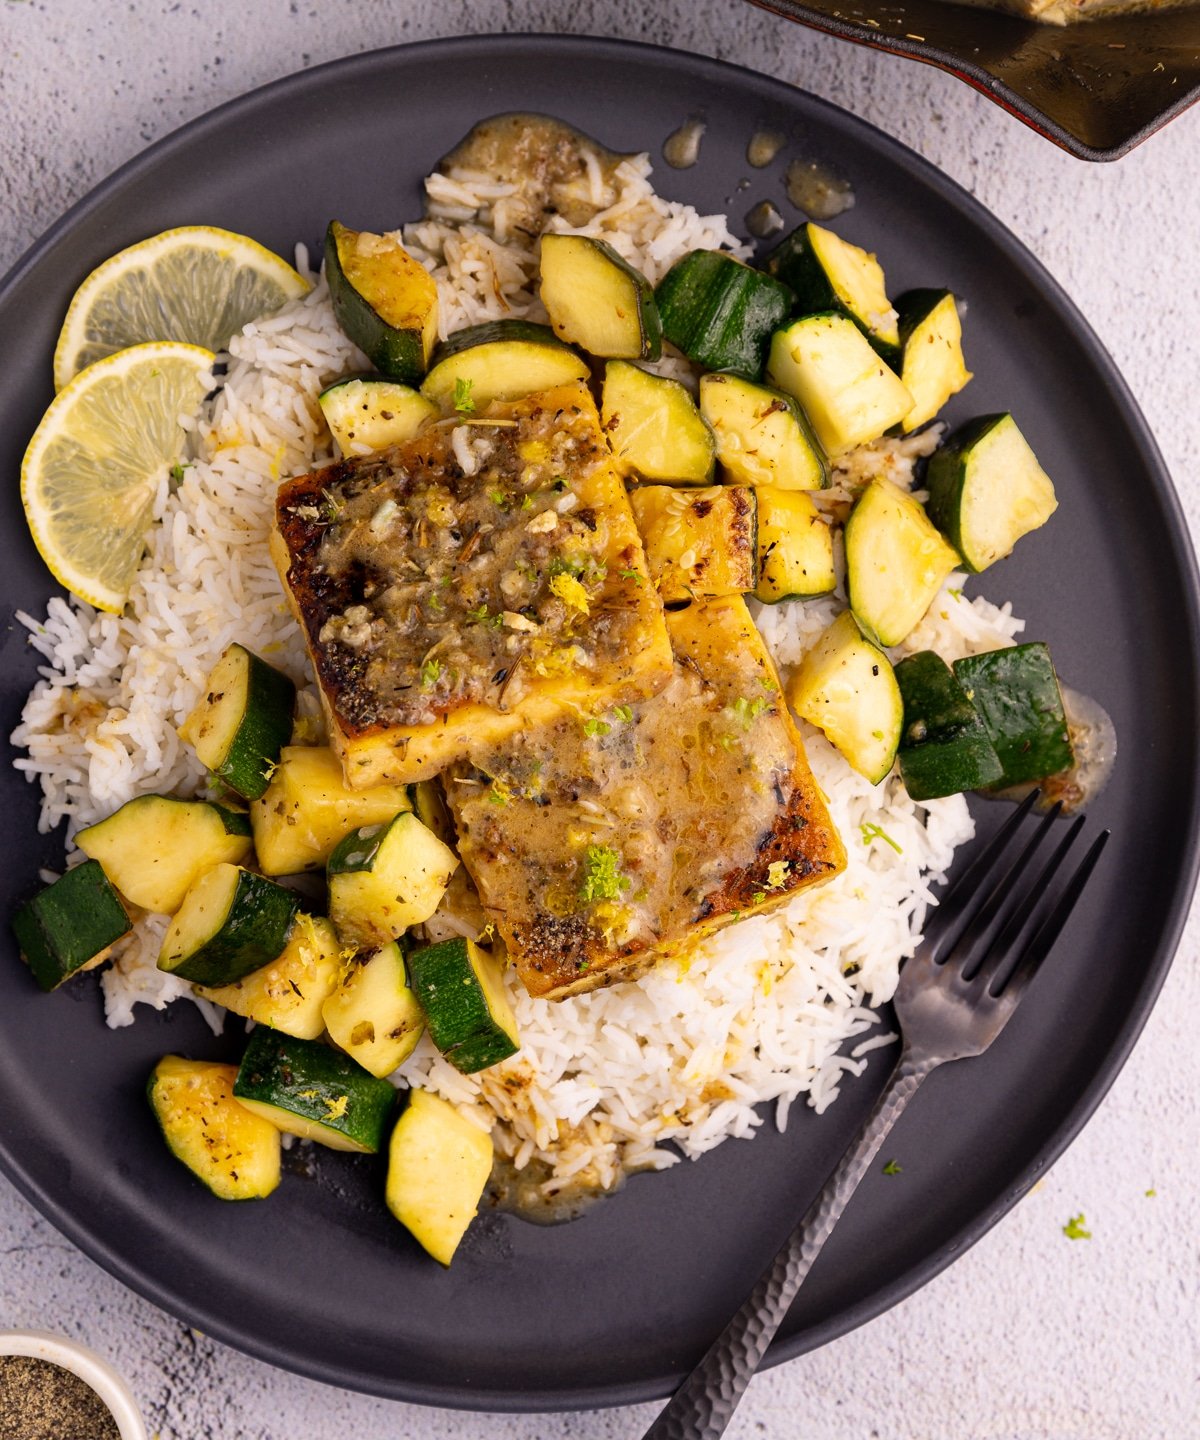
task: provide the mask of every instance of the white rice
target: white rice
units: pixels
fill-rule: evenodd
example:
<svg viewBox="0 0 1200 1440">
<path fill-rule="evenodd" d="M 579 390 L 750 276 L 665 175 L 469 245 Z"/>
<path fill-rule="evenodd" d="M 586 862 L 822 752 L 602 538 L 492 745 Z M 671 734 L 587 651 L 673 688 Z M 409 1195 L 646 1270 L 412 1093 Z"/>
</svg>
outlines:
<svg viewBox="0 0 1200 1440">
<path fill-rule="evenodd" d="M 770 1111 L 780 1128 L 798 1097 L 820 1112 L 836 1099 L 844 1075 L 861 1073 L 867 1051 L 887 1042 L 874 1009 L 894 993 L 899 964 L 917 944 L 934 883 L 973 828 L 962 797 L 918 805 L 894 776 L 876 788 L 852 771 L 820 734 L 805 727 L 810 760 L 850 856 L 844 875 L 779 911 L 739 923 L 699 948 L 689 961 L 665 964 L 640 982 L 549 1005 L 509 984 L 524 1043 L 518 1057 L 473 1077 L 461 1076 L 424 1040 L 395 1079 L 432 1088 L 494 1131 L 498 1149 L 520 1167 L 535 1159 L 548 1167 L 550 1192 L 570 1181 L 611 1187 L 628 1168 L 665 1166 L 756 1130 Z M 12 741 L 29 753 L 16 766 L 42 786 L 42 831 L 66 821 L 67 838 L 140 793 L 198 793 L 205 774 L 176 733 L 221 651 L 236 639 L 294 677 L 307 714 L 318 714 L 311 674 L 266 547 L 277 483 L 333 458 L 316 396 L 333 378 L 368 367 L 334 322 L 326 289 L 319 279 L 310 294 L 246 328 L 232 343 L 224 386 L 192 432 L 192 461 L 178 487 L 161 486 L 147 553 L 123 617 L 99 614 L 78 601 L 51 600 L 44 620 L 19 615 L 45 662 Z M 429 177 L 431 218 L 403 227 L 403 240 L 438 280 L 442 331 L 501 317 L 544 318 L 535 293 L 536 249 L 511 223 L 512 189 L 461 172 Z M 747 254 L 724 222 L 655 196 L 644 156 L 624 162 L 608 192 L 597 168 L 589 180 L 603 208 L 579 233 L 601 236 L 655 282 L 683 252 L 703 246 Z M 962 596 L 963 576 L 954 576 L 904 648 L 933 648 L 948 658 L 1009 643 L 1022 626 L 1008 609 Z M 191 990 L 154 966 L 165 919 L 149 916 L 102 979 L 109 1025 L 129 1025 L 139 1003 L 161 1008 Z M 883 440 L 847 458 L 818 502 L 835 514 L 874 473 L 911 487 L 913 460 L 937 441 L 929 432 L 903 441 Z M 785 675 L 846 602 L 841 592 L 818 600 L 752 609 Z M 659 368 L 694 383 L 687 361 L 670 354 Z M 222 1013 L 205 1005 L 215 1029 Z"/>
</svg>

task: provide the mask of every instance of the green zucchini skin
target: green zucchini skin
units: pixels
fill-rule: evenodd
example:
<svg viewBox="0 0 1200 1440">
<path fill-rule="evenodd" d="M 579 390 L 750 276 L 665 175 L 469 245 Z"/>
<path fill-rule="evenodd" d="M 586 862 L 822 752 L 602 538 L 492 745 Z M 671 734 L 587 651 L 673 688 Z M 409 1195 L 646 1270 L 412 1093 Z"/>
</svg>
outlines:
<svg viewBox="0 0 1200 1440">
<path fill-rule="evenodd" d="M 932 651 L 924 651 L 905 658 L 894 667 L 904 704 L 904 722 L 898 758 L 902 778 L 912 800 L 924 801 L 991 786 L 1001 779 L 1003 769 L 981 718 L 947 664 Z"/>
<path fill-rule="evenodd" d="M 868 316 L 859 313 L 840 293 L 812 242 L 814 230 L 828 242 L 837 244 L 839 251 L 845 254 L 848 248 L 837 236 L 807 222 L 787 236 L 766 259 L 764 268 L 795 292 L 795 314 L 802 315 L 833 311 L 845 315 L 856 324 L 879 356 L 893 369 L 899 369 L 903 349 L 893 333 L 882 334 L 871 325 Z"/>
<path fill-rule="evenodd" d="M 1009 554 L 1019 539 L 1044 525 L 1058 506 L 1053 486 L 1010 414 L 1006 412 L 979 417 L 956 430 L 929 460 L 926 475 L 929 498 L 927 508 L 931 519 L 956 548 L 967 571 L 978 574 Z"/>
<path fill-rule="evenodd" d="M 436 310 L 436 289 L 431 276 L 426 287 L 417 271 L 424 269 L 397 244 L 395 248 L 402 265 L 413 267 L 414 287 L 427 293 L 413 295 L 418 305 L 407 323 L 399 326 L 389 323 L 347 276 L 340 246 L 357 238 L 357 233 L 332 220 L 326 231 L 324 248 L 325 272 L 336 320 L 344 332 L 386 377 L 411 386 L 419 385 L 425 372 L 429 346 L 436 332 L 436 316 L 431 323 L 428 306 Z M 422 306 L 426 307 L 423 314 L 416 313 Z"/>
<path fill-rule="evenodd" d="M 74 867 L 23 905 L 11 921 L 19 946 L 37 984 L 48 993 L 91 962 L 132 929 L 131 921 L 115 888 L 111 885 L 98 861 L 91 860 Z"/>
<path fill-rule="evenodd" d="M 536 322 L 514 319 L 504 319 L 484 322 L 455 331 L 440 342 L 434 351 L 430 366 L 431 370 L 443 361 L 466 350 L 489 344 L 516 342 L 547 345 L 557 349 L 571 351 L 571 347 L 557 337 L 550 326 Z"/>
<path fill-rule="evenodd" d="M 192 948 L 176 955 L 168 952 L 176 928 L 169 929 L 157 967 L 200 985 L 213 987 L 231 984 L 276 959 L 284 950 L 299 908 L 299 898 L 290 890 L 248 870 L 239 868 L 235 886 L 225 914 L 211 916 Z M 187 897 L 176 918 L 176 924 L 191 923 Z M 196 885 L 204 885 L 205 876 Z"/>
<path fill-rule="evenodd" d="M 541 244 L 541 296 L 557 336 L 600 358 L 657 360 L 661 356 L 662 328 L 653 290 L 647 279 L 606 242 L 597 238 L 544 233 Z"/>
<path fill-rule="evenodd" d="M 918 328 L 952 292 L 941 288 L 925 288 L 911 290 L 897 297 L 895 302 L 901 346 L 905 345 Z"/>
<path fill-rule="evenodd" d="M 236 642 L 227 647 L 208 678 L 202 697 L 180 729 L 181 738 L 191 744 L 205 767 L 231 791 L 250 801 L 264 794 L 272 772 L 292 734 L 296 687 L 290 678 Z"/>
<path fill-rule="evenodd" d="M 771 336 L 790 314 L 794 298 L 789 286 L 718 251 L 692 251 L 676 262 L 658 284 L 655 294 L 665 337 L 695 363 L 708 369 L 731 371 L 755 380 L 761 377 Z"/>
<path fill-rule="evenodd" d="M 993 788 L 1002 789 L 1039 780 L 1071 768 L 1074 758 L 1059 685 L 1047 646 L 1037 641 L 964 658 L 954 663 L 954 675 L 979 714 L 1003 769 Z"/>
<path fill-rule="evenodd" d="M 233 1086 L 234 1097 L 279 1112 L 278 1127 L 339 1148 L 374 1154 L 381 1149 L 398 1093 L 388 1081 L 372 1075 L 350 1057 L 319 1041 L 300 1040 L 260 1026 L 252 1034 Z M 288 1117 L 298 1122 L 296 1130 L 289 1130 Z"/>
<path fill-rule="evenodd" d="M 424 1011 L 429 1035 L 439 1050 L 461 1072 L 470 1074 L 495 1064 L 516 1053 L 520 1047 L 516 1023 L 503 990 L 499 967 L 491 956 L 467 939 L 456 938 L 429 946 L 408 956 L 409 977 L 414 991 Z"/>
</svg>

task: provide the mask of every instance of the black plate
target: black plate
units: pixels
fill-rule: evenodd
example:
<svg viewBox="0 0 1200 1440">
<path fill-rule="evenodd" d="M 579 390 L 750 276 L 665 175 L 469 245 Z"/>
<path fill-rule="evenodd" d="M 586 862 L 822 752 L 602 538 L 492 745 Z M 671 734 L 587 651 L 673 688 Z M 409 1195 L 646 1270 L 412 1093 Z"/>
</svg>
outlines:
<svg viewBox="0 0 1200 1440">
<path fill-rule="evenodd" d="M 702 58 L 590 39 L 508 37 L 455 40 L 356 57 L 276 83 L 186 127 L 113 176 L 37 245 L 0 290 L 0 332 L 21 363 L 9 365 L 0 399 L 4 604 L 38 612 L 51 590 L 19 515 L 17 476 L 22 447 L 50 396 L 50 352 L 71 291 L 91 266 L 121 246 L 169 226 L 200 221 L 239 229 L 284 252 L 297 237 L 315 244 L 331 214 L 361 227 L 387 227 L 419 212 L 421 173 L 480 116 L 534 107 L 574 122 L 617 149 L 651 149 L 701 106 L 710 124 L 697 167 L 658 175 L 664 193 L 737 216 L 779 182 L 745 166 L 746 140 L 763 123 L 792 137 L 792 152 L 823 158 L 852 180 L 859 200 L 838 228 L 882 254 L 892 288 L 946 284 L 968 299 L 967 354 L 977 377 L 954 413 L 1010 408 L 1060 488 L 1060 513 L 987 578 L 986 591 L 1013 599 L 1032 636 L 1049 640 L 1068 680 L 1109 707 L 1121 737 L 1122 761 L 1095 814 L 1116 833 L 1090 897 L 1023 1011 L 989 1056 L 935 1075 L 893 1139 L 904 1181 L 868 1178 L 770 1353 L 775 1361 L 830 1340 L 911 1293 L 1000 1218 L 1084 1123 L 1128 1054 L 1167 969 L 1190 891 L 1196 857 L 1197 587 L 1180 511 L 1148 431 L 1108 357 L 1056 284 L 1002 227 L 950 181 L 868 125 L 779 83 Z M 94 980 L 83 979 L 51 999 L 36 992 L 10 944 L 0 967 L 0 1160 L 7 1175 L 53 1223 L 126 1283 L 200 1329 L 266 1360 L 351 1388 L 440 1405 L 521 1410 L 602 1406 L 662 1395 L 697 1357 L 805 1205 L 871 1101 L 890 1059 L 882 1054 L 824 1118 L 795 1112 L 786 1134 L 727 1144 L 699 1163 L 641 1178 L 573 1225 L 545 1230 L 494 1214 L 475 1226 L 449 1273 L 428 1260 L 384 1211 L 379 1163 L 322 1153 L 315 1180 L 292 1175 L 269 1202 L 238 1207 L 217 1204 L 165 1152 L 140 1093 L 150 1066 L 165 1051 L 224 1054 L 190 1006 L 107 1033 Z M 36 837 L 35 790 L 5 769 L 2 855 L 11 896 L 34 886 L 38 864 L 60 861 L 59 841 Z M 10 729 L 35 669 L 20 629 L 10 622 L 3 652 L 3 722 Z M 981 807 L 986 829 L 1002 808 Z"/>
</svg>

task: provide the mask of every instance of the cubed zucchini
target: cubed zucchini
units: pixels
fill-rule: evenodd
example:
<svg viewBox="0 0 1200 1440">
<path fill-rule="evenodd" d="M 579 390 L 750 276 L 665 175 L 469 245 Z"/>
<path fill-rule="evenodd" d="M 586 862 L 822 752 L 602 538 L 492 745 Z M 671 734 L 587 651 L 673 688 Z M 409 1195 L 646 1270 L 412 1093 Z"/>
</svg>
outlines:
<svg viewBox="0 0 1200 1440">
<path fill-rule="evenodd" d="M 410 986 L 403 951 L 395 940 L 368 955 L 358 957 L 346 967 L 340 981 L 324 1003 L 323 1016 L 330 1039 L 374 1076 L 387 1077 L 413 1052 L 425 1027 L 425 1016 Z"/>
<path fill-rule="evenodd" d="M 1019 539 L 1045 524 L 1058 506 L 1053 485 L 1010 414 L 1005 413 L 981 417 L 958 429 L 930 459 L 927 472 L 928 508 L 931 519 L 956 547 L 967 570 L 978 573 L 1009 554 Z"/>
<path fill-rule="evenodd" d="M 700 410 L 715 436 L 717 459 L 732 480 L 745 484 L 803 491 L 823 488 L 827 482 L 826 460 L 800 407 L 793 397 L 732 374 L 707 374 L 700 379 Z"/>
<path fill-rule="evenodd" d="M 769 603 L 830 593 L 836 586 L 833 549 L 833 532 L 807 494 L 801 491 L 759 485 L 754 492 L 757 500 L 758 579 L 754 592 L 757 599 Z"/>
<path fill-rule="evenodd" d="M 826 229 L 811 222 L 799 227 L 783 240 L 767 259 L 765 269 L 794 290 L 799 314 L 838 311 L 854 322 L 889 365 L 899 360 L 901 342 L 897 314 L 887 297 L 884 273 L 875 256 Z"/>
<path fill-rule="evenodd" d="M 453 849 L 456 842 L 455 826 L 446 799 L 441 779 L 433 779 L 415 782 L 411 791 L 414 812 L 424 825 L 439 839 Z"/>
<path fill-rule="evenodd" d="M 1034 642 L 969 656 L 954 663 L 954 674 L 982 719 L 1003 769 L 995 788 L 1004 788 L 1036 781 L 1069 769 L 1075 762 L 1059 684 L 1047 646 Z"/>
<path fill-rule="evenodd" d="M 384 823 L 355 828 L 336 846 L 328 862 L 330 917 L 343 941 L 358 948 L 375 949 L 402 935 L 410 926 L 422 923 L 434 913 L 458 864 L 458 857 L 410 812 L 405 811 Z"/>
<path fill-rule="evenodd" d="M 341 762 L 329 747 L 293 746 L 283 748 L 265 794 L 251 805 L 250 813 L 257 859 L 263 874 L 277 876 L 323 868 L 336 845 L 352 828 L 385 822 L 410 806 L 408 786 L 388 784 L 353 790 L 346 784 Z"/>
<path fill-rule="evenodd" d="M 196 987 L 197 993 L 238 1015 L 281 1032 L 302 1039 L 317 1039 L 324 1031 L 323 1005 L 337 986 L 343 967 L 343 948 L 329 919 L 299 913 L 295 919 L 285 948 L 276 959 L 231 984 L 217 987 Z"/>
<path fill-rule="evenodd" d="M 233 1094 L 241 1105 L 280 1130 L 337 1150 L 374 1154 L 381 1149 L 397 1093 L 387 1081 L 374 1077 L 344 1053 L 318 1041 L 297 1039 L 260 1026 L 253 1032 L 234 1081 Z"/>
<path fill-rule="evenodd" d="M 278 1187 L 281 1171 L 281 1145 L 279 1129 L 240 1105 L 232 1093 L 237 1066 L 189 1060 L 169 1054 L 157 1063 L 147 1086 L 148 1099 L 170 1150 L 218 1198 L 235 1201 L 265 1198 Z"/>
<path fill-rule="evenodd" d="M 826 312 L 800 318 L 772 337 L 767 369 L 769 383 L 797 398 L 825 453 L 835 454 L 879 438 L 892 426 L 901 422 L 913 407 L 913 398 L 900 379 L 879 356 L 854 322 L 843 314 Z"/>
<path fill-rule="evenodd" d="M 179 729 L 180 737 L 192 746 L 202 764 L 230 790 L 252 801 L 263 794 L 281 751 L 291 738 L 295 697 L 294 682 L 236 642 L 227 647 L 208 678 L 200 700 Z"/>
<path fill-rule="evenodd" d="M 606 241 L 582 236 L 544 233 L 540 242 L 540 295 L 556 336 L 596 357 L 656 360 L 661 354 L 662 329 L 652 287 L 642 274 L 630 265 Z"/>
<path fill-rule="evenodd" d="M 208 801 L 191 801 L 165 796 L 140 796 L 128 802 L 108 818 L 79 832 L 75 841 L 85 854 L 101 863 L 106 875 L 129 902 L 146 910 L 171 915 L 179 908 L 188 889 L 205 871 L 222 862 L 238 864 L 249 855 L 252 845 L 249 816 Z"/>
<path fill-rule="evenodd" d="M 892 769 L 902 732 L 903 700 L 889 658 L 863 635 L 851 611 L 841 613 L 806 654 L 787 686 L 787 699 L 797 714 L 820 729 L 854 769 L 874 784 L 883 781 Z"/>
<path fill-rule="evenodd" d="M 463 1073 L 474 1073 L 514 1055 L 521 1046 L 517 1023 L 505 991 L 502 961 L 467 938 L 454 938 L 416 951 L 409 956 L 408 968 L 413 988 L 425 1014 L 430 1038 L 446 1058 Z"/>
<path fill-rule="evenodd" d="M 22 955 L 39 987 L 50 992 L 77 972 L 102 960 L 111 946 L 129 932 L 133 924 L 119 896 L 97 860 L 89 860 L 69 870 L 19 908 L 13 918 L 13 928 Z"/>
<path fill-rule="evenodd" d="M 685 387 L 677 381 L 653 374 L 628 362 L 614 361 L 606 364 L 600 417 L 613 452 L 616 468 L 625 477 L 704 484 L 711 478 L 715 456 L 715 438 Z"/>
<path fill-rule="evenodd" d="M 923 801 L 990 786 L 1001 778 L 1002 768 L 981 717 L 945 662 L 932 651 L 921 651 L 900 661 L 894 670 L 904 703 L 904 725 L 898 756 L 901 776 L 912 800 Z"/>
<path fill-rule="evenodd" d="M 157 963 L 158 968 L 204 986 L 225 986 L 279 958 L 287 945 L 299 904 L 294 893 L 256 873 L 225 862 L 210 869 L 190 887 L 164 938 Z"/>
<path fill-rule="evenodd" d="M 330 221 L 325 240 L 325 272 L 335 316 L 342 329 L 383 375 L 407 385 L 418 385 L 426 371 L 438 332 L 438 293 L 433 276 L 392 236 L 353 231 L 336 221 Z"/>
<path fill-rule="evenodd" d="M 386 1200 L 390 1212 L 434 1258 L 447 1267 L 478 1208 L 493 1165 L 493 1145 L 489 1135 L 464 1117 L 447 1102 L 427 1091 L 414 1090 L 393 1132 L 389 1148 Z"/>
<path fill-rule="evenodd" d="M 382 377 L 355 377 L 340 380 L 320 393 L 320 407 L 341 455 L 347 457 L 371 453 L 412 439 L 425 423 L 439 415 L 437 406 L 409 386 Z"/>
<path fill-rule="evenodd" d="M 901 378 L 913 397 L 914 405 L 901 423 L 905 434 L 915 430 L 935 417 L 947 401 L 973 378 L 966 368 L 963 355 L 961 323 L 955 297 L 948 290 L 924 289 L 907 292 L 897 300 L 902 345 Z"/>
<path fill-rule="evenodd" d="M 770 337 L 791 312 L 794 297 L 788 286 L 725 253 L 700 249 L 681 257 L 660 281 L 655 293 L 665 337 L 696 364 L 706 369 L 732 371 L 756 379 L 761 375 Z"/>
<path fill-rule="evenodd" d="M 644 545 L 650 573 L 666 603 L 743 593 L 754 588 L 756 573 L 756 490 L 743 486 L 720 486 L 698 489 L 654 485 L 637 487 L 630 492 L 630 502 Z"/>
<path fill-rule="evenodd" d="M 942 538 L 917 500 L 892 482 L 882 478 L 871 481 L 857 502 L 844 529 L 848 594 L 853 613 L 866 634 L 885 647 L 899 644 L 921 620 L 944 582 L 958 564 L 958 556 Z"/>
<path fill-rule="evenodd" d="M 483 411 L 493 400 L 508 401 L 589 378 L 589 366 L 579 354 L 557 338 L 549 327 L 520 320 L 504 320 L 482 323 L 453 333 L 436 349 L 431 367 L 421 387 L 421 393 L 447 414 L 456 412 L 466 418 Z"/>
</svg>

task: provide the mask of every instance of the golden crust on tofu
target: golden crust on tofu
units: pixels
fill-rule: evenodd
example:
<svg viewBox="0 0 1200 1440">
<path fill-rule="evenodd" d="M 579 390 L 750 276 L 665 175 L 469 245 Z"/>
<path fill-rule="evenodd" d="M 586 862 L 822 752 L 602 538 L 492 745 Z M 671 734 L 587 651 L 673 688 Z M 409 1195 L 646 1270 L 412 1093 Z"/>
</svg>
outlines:
<svg viewBox="0 0 1200 1440">
<path fill-rule="evenodd" d="M 637 700 L 655 692 L 671 678 L 671 653 L 661 603 L 648 577 L 644 552 L 587 387 L 578 382 L 428 427 L 410 442 L 290 481 L 280 488 L 272 552 L 309 648 L 329 721 L 331 740 L 353 788 L 412 781 L 433 776 L 475 743 L 496 743 L 553 715 L 561 704 L 592 707 Z"/>
<path fill-rule="evenodd" d="M 639 975 L 665 955 L 676 954 L 732 920 L 773 907 L 844 868 L 845 855 L 783 698 L 775 668 L 740 596 L 693 604 L 666 617 L 676 659 L 671 680 L 655 697 L 633 706 L 619 704 L 566 714 L 497 746 L 481 740 L 444 778 L 463 859 L 528 991 L 553 1000 Z"/>
</svg>

